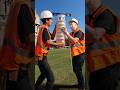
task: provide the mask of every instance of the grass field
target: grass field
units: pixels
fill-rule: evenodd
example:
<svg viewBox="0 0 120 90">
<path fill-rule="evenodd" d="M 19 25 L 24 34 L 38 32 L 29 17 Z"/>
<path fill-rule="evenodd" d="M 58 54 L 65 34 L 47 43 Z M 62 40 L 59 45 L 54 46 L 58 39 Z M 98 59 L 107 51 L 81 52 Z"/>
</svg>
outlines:
<svg viewBox="0 0 120 90">
<path fill-rule="evenodd" d="M 70 55 L 69 49 L 65 48 L 61 49 L 53 49 L 49 51 L 48 60 L 49 63 L 53 71 L 55 78 L 55 85 L 62 86 L 64 86 L 65 84 L 66 87 L 70 85 L 77 84 L 77 81 L 75 76 L 72 70 L 71 60 Z M 37 78 L 40 74 L 40 72 L 37 65 L 35 66 L 36 70 L 35 74 L 36 80 Z M 67 90 L 77 90 L 75 89 L 64 89 Z"/>
<path fill-rule="evenodd" d="M 53 71 L 55 78 L 55 86 L 56 86 L 58 87 L 54 90 L 78 90 L 75 88 L 71 87 L 71 85 L 76 84 L 77 84 L 77 80 L 72 70 L 71 60 L 70 56 L 70 52 L 69 49 L 65 48 L 61 49 L 55 49 L 49 50 L 48 59 L 48 61 Z M 40 74 L 40 72 L 37 65 L 35 65 L 35 81 Z M 83 67 L 83 73 L 85 77 L 85 67 Z M 120 87 L 118 87 L 118 90 L 120 90 Z M 45 83 L 44 81 L 43 85 Z"/>
</svg>

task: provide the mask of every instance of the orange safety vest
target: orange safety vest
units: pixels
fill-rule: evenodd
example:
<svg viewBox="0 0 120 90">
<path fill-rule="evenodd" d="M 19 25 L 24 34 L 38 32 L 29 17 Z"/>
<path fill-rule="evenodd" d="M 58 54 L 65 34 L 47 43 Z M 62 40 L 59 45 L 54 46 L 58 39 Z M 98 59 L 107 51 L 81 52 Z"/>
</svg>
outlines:
<svg viewBox="0 0 120 90">
<path fill-rule="evenodd" d="M 109 66 L 118 63 L 116 62 L 120 62 L 120 33 L 118 28 L 119 26 L 119 22 L 117 16 L 116 16 L 107 8 L 103 6 L 97 10 L 94 14 L 92 19 L 91 20 L 91 21 L 86 18 L 87 21 L 85 22 L 89 25 L 94 28 L 94 19 L 95 19 L 106 10 L 108 10 L 113 14 L 116 27 L 116 31 L 117 29 L 116 33 L 112 34 L 113 35 L 106 34 L 100 39 L 95 42 L 90 48 L 86 54 L 87 56 L 86 55 L 88 69 L 91 73 L 92 72 L 105 68 Z"/>
<path fill-rule="evenodd" d="M 37 40 L 35 50 L 35 55 L 38 56 L 42 56 L 43 54 L 46 55 L 48 54 L 48 48 L 51 47 L 47 44 L 43 42 L 42 37 L 43 31 L 45 27 L 43 24 L 39 29 L 38 36 L 37 35 Z M 50 33 L 48 31 L 48 34 L 51 40 L 51 38 Z"/>
<path fill-rule="evenodd" d="M 85 52 L 85 40 L 80 40 L 78 41 L 79 43 L 72 44 L 72 42 L 70 42 L 71 46 L 70 44 L 71 48 L 71 54 L 72 56 L 76 56 L 81 54 Z M 71 31 L 70 35 L 73 37 L 74 37 L 74 35 Z"/>
<path fill-rule="evenodd" d="M 17 17 L 18 15 L 22 4 L 26 4 L 27 6 L 26 2 L 19 2 L 17 3 L 12 7 L 11 6 L 10 11 L 7 18 L 5 32 L 2 48 L 1 52 L 0 53 L 0 68 L 6 70 L 17 70 L 19 69 L 19 65 L 22 64 L 27 64 L 31 62 L 33 58 L 34 57 L 31 57 L 30 53 L 35 51 L 31 48 L 29 41 L 29 40 L 25 42 L 27 43 L 22 44 L 19 39 L 18 37 L 17 30 Z M 35 19 L 34 20 L 34 15 L 30 7 L 28 5 L 29 11 L 30 11 L 33 18 L 33 23 Z"/>
</svg>

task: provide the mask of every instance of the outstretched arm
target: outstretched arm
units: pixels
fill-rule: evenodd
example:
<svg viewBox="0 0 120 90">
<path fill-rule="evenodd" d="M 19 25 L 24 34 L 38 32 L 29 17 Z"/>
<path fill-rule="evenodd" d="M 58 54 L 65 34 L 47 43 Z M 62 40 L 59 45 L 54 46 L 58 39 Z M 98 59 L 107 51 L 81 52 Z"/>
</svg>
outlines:
<svg viewBox="0 0 120 90">
<path fill-rule="evenodd" d="M 57 24 L 56 24 L 52 34 L 51 35 L 51 39 L 53 40 L 55 36 L 56 32 L 58 29 L 58 28 Z"/>
<path fill-rule="evenodd" d="M 66 28 L 62 28 L 62 30 L 65 34 L 71 41 L 75 43 L 78 42 L 79 38 L 75 37 L 75 38 L 71 36 L 68 32 Z"/>
</svg>

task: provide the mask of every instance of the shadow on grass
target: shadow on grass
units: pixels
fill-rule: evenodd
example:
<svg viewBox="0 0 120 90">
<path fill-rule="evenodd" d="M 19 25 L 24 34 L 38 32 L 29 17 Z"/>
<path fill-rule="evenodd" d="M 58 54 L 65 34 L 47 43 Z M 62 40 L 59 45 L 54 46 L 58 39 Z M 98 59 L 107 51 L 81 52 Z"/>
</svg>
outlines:
<svg viewBox="0 0 120 90">
<path fill-rule="evenodd" d="M 65 85 L 59 84 L 55 84 L 53 90 L 70 90 L 68 89 L 72 90 L 70 89 L 74 90 L 72 89 L 77 89 L 77 85 Z M 45 89 L 45 85 L 42 85 L 40 89 L 41 90 L 45 90 L 44 87 Z"/>
</svg>

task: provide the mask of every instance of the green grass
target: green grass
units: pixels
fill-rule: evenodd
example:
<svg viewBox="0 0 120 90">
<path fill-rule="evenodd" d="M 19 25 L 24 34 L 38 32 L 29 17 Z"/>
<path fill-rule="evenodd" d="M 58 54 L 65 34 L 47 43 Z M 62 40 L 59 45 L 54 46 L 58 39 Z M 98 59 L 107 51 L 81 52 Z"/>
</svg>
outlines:
<svg viewBox="0 0 120 90">
<path fill-rule="evenodd" d="M 120 80 L 118 84 L 117 90 L 120 90 Z"/>
<path fill-rule="evenodd" d="M 49 50 L 48 59 L 48 61 L 51 67 L 55 77 L 55 84 L 60 85 L 70 85 L 77 84 L 77 80 L 72 70 L 71 60 L 70 56 L 70 52 L 69 49 L 65 48 L 61 49 L 55 49 Z M 40 72 L 37 65 L 35 65 L 35 81 L 40 74 Z M 76 90 L 78 89 L 65 89 L 67 88 L 63 89 L 64 88 L 58 90 Z M 85 74 L 85 65 L 83 68 L 83 73 L 85 76 L 84 72 Z M 119 82 L 119 86 L 117 90 L 120 90 L 120 84 Z M 55 89 L 57 90 L 59 89 Z"/>
<path fill-rule="evenodd" d="M 65 48 L 63 49 L 57 49 L 49 50 L 48 61 L 51 67 L 55 77 L 55 84 L 65 84 L 70 85 L 68 84 L 73 84 L 77 83 L 76 77 L 75 76 L 72 70 L 71 62 L 69 50 Z M 36 80 L 37 78 L 40 74 L 40 72 L 37 65 L 36 64 L 36 68 L 35 66 L 36 70 L 35 74 Z"/>
</svg>

